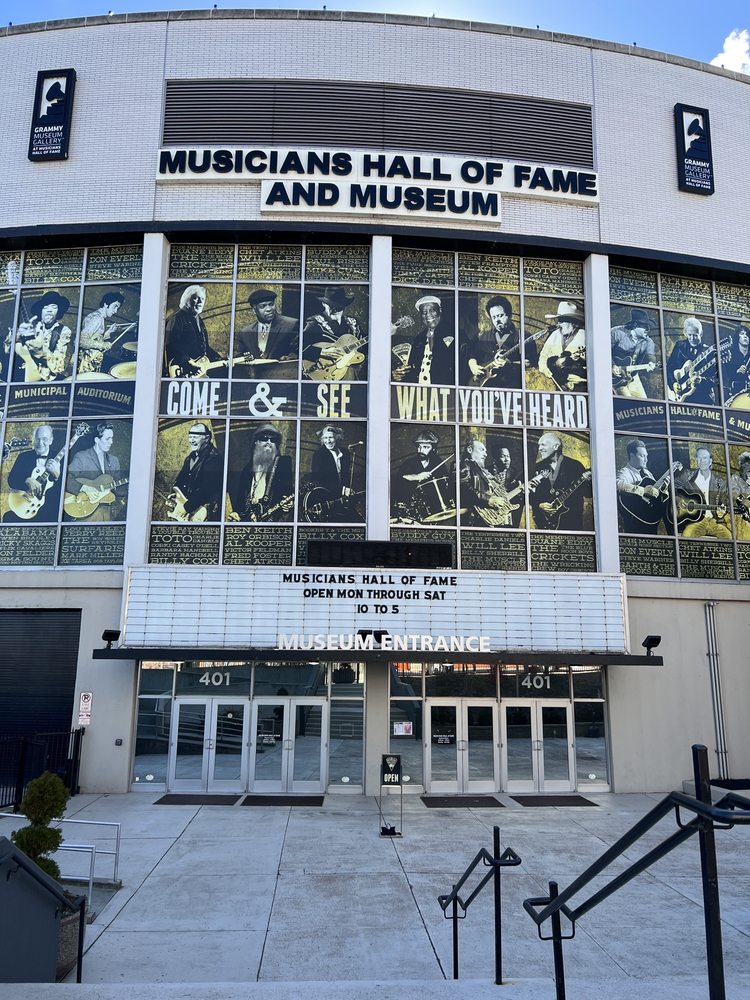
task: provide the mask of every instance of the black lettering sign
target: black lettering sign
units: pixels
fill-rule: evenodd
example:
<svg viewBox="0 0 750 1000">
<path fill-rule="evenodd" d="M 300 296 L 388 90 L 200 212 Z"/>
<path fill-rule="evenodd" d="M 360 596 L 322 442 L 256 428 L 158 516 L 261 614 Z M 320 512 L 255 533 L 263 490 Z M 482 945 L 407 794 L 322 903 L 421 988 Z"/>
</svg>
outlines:
<svg viewBox="0 0 750 1000">
<path fill-rule="evenodd" d="M 595 540 L 593 536 L 554 534 L 531 534 L 531 572 L 596 572 L 596 563 Z"/>
<path fill-rule="evenodd" d="M 517 532 L 462 531 L 460 539 L 461 549 L 461 565 L 464 570 L 512 571 L 527 572 L 527 562 L 525 534 Z"/>
<path fill-rule="evenodd" d="M 620 550 L 620 564 L 621 572 L 631 575 L 640 576 L 675 577 L 677 573 L 675 542 L 670 539 L 621 537 L 619 546 Z"/>
<path fill-rule="evenodd" d="M 733 546 L 719 541 L 679 540 L 679 550 L 682 578 L 712 579 L 731 580 L 735 578 Z"/>
<path fill-rule="evenodd" d="M 161 525 L 153 525 L 151 530 L 149 562 L 156 563 L 202 565 L 216 565 L 219 561 L 220 526 L 195 526 L 178 523 L 173 526 Z"/>
<path fill-rule="evenodd" d="M 59 565 L 121 565 L 124 557 L 125 524 L 113 525 L 63 525 L 59 559 Z"/>
<path fill-rule="evenodd" d="M 292 527 L 226 526 L 224 538 L 223 561 L 224 565 L 288 565 L 292 564 L 293 532 Z"/>
</svg>

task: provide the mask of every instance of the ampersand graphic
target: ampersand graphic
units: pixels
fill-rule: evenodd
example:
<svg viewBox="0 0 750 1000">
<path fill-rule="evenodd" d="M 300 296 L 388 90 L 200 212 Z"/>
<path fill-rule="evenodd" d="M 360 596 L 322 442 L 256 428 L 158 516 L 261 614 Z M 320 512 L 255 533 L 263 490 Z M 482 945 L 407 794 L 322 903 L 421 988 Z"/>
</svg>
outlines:
<svg viewBox="0 0 750 1000">
<path fill-rule="evenodd" d="M 249 412 L 254 416 L 261 417 L 282 417 L 281 407 L 287 402 L 288 397 L 284 396 L 274 396 L 269 398 L 270 390 L 270 385 L 266 382 L 259 382 L 256 393 L 251 397 L 248 403 Z M 258 406 L 262 403 L 262 409 Z"/>
</svg>

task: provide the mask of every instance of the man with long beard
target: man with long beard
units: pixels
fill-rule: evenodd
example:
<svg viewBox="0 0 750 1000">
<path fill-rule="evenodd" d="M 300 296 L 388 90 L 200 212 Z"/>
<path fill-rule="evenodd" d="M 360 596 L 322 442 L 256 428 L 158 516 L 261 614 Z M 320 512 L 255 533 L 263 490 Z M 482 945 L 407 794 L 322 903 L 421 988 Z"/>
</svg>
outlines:
<svg viewBox="0 0 750 1000">
<path fill-rule="evenodd" d="M 251 439 L 251 458 L 243 469 L 230 493 L 232 509 L 228 515 L 230 521 L 288 521 L 294 502 L 292 458 L 280 454 L 282 435 L 272 424 L 266 423 L 257 428 Z"/>
</svg>

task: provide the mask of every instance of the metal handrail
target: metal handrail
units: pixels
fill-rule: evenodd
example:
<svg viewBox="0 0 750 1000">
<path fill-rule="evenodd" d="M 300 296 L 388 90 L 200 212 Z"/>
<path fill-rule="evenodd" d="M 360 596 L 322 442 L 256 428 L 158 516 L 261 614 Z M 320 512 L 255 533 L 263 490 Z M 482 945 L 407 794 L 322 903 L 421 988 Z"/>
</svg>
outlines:
<svg viewBox="0 0 750 1000">
<path fill-rule="evenodd" d="M 708 764 L 708 752 L 705 746 L 695 744 L 692 748 L 696 793 L 696 798 L 675 790 L 670 793 L 607 850 L 565 889 L 559 892 L 556 882 L 549 882 L 549 896 L 525 899 L 523 906 L 537 926 L 540 939 L 553 941 L 557 1000 L 565 1000 L 564 970 L 562 956 L 562 940 L 574 938 L 576 921 L 663 857 L 697 833 L 700 843 L 710 1000 L 725 1000 L 718 883 L 714 831 L 750 824 L 750 799 L 728 792 L 716 804 L 712 803 Z M 673 810 L 678 827 L 676 831 L 577 906 L 568 906 L 569 901 L 646 833 Z M 567 918 L 571 925 L 571 933 L 562 935 L 560 914 Z M 542 925 L 547 919 L 551 919 L 552 933 L 544 938 L 541 931 Z M 681 809 L 693 813 L 694 817 L 688 822 L 682 822 Z"/>
<path fill-rule="evenodd" d="M 445 917 L 453 921 L 453 980 L 459 979 L 458 920 L 465 918 L 467 909 L 492 877 L 494 883 L 495 969 L 495 985 L 502 985 L 502 934 L 501 911 L 501 868 L 515 866 L 522 864 L 522 860 L 510 847 L 500 854 L 500 834 L 499 827 L 493 826 L 493 855 L 484 848 L 480 849 L 450 893 L 438 896 L 438 902 L 442 909 Z M 459 891 L 481 862 L 490 870 L 465 900 L 459 896 Z M 446 912 L 448 907 L 452 907 L 450 917 Z M 459 916 L 459 907 L 463 910 Z"/>
<path fill-rule="evenodd" d="M 108 850 L 94 847 L 94 855 L 114 856 L 112 881 L 116 884 L 119 880 L 119 860 L 121 841 L 121 822 L 65 819 L 56 820 L 54 826 L 61 826 L 65 824 L 110 827 L 115 827 L 115 850 Z M 11 818 L 18 821 L 22 818 L 19 813 L 0 813 L 0 818 Z M 89 849 L 95 845 L 76 845 L 79 847 Z M 66 849 L 62 845 L 60 849 Z"/>
</svg>

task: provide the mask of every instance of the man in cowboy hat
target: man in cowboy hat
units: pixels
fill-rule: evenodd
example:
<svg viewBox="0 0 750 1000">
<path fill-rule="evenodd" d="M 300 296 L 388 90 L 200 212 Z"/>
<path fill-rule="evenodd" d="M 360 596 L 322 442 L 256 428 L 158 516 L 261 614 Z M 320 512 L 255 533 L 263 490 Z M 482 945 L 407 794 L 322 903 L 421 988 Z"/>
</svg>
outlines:
<svg viewBox="0 0 750 1000">
<path fill-rule="evenodd" d="M 656 346 L 649 332 L 658 326 L 644 309 L 631 308 L 629 323 L 611 328 L 611 337 L 613 388 L 616 395 L 632 398 L 643 399 L 647 396 L 648 379 L 641 373 L 650 373 L 656 369 Z"/>
<path fill-rule="evenodd" d="M 550 323 L 550 332 L 539 354 L 539 371 L 552 380 L 562 390 L 587 391 L 586 362 L 586 338 L 581 307 L 573 302 L 564 300 L 559 303 L 556 313 L 544 315 Z"/>
<path fill-rule="evenodd" d="M 238 339 L 243 351 L 252 355 L 254 359 L 272 359 L 280 363 L 297 361 L 299 324 L 297 319 L 279 313 L 277 307 L 277 293 L 267 287 L 252 291 L 247 300 L 255 316 L 255 321 L 241 328 L 238 335 Z M 271 377 L 279 365 L 269 364 L 260 367 L 253 373 L 258 377 Z"/>
<path fill-rule="evenodd" d="M 402 377 L 403 381 L 421 384 L 453 384 L 455 380 L 455 338 L 452 332 L 438 329 L 442 320 L 442 304 L 440 298 L 430 293 L 417 299 L 415 306 L 422 324 L 420 329 L 411 342 L 407 363 Z"/>
<path fill-rule="evenodd" d="M 61 320 L 70 307 L 70 299 L 50 289 L 28 309 L 32 316 L 18 327 L 14 351 L 23 363 L 23 380 L 27 382 L 48 381 L 58 381 L 70 377 L 72 369 L 72 334 L 70 328 L 62 324 Z"/>
<path fill-rule="evenodd" d="M 303 333 L 303 368 L 307 376 L 315 380 L 355 380 L 364 376 L 364 366 L 366 362 L 367 343 L 356 318 L 345 314 L 348 307 L 354 302 L 355 296 L 343 286 L 326 286 L 320 299 L 321 310 L 307 319 Z"/>
<path fill-rule="evenodd" d="M 255 429 L 251 438 L 251 456 L 230 491 L 231 509 L 227 519 L 235 521 L 289 521 L 294 502 L 293 470 L 291 457 L 281 454 L 282 434 L 272 423 L 264 423 Z"/>
<path fill-rule="evenodd" d="M 455 481 L 451 461 L 441 459 L 439 452 L 440 441 L 434 430 L 420 430 L 413 440 L 416 449 L 414 454 L 407 457 L 393 473 L 391 484 L 391 516 L 394 522 L 412 521 L 423 522 L 425 518 L 441 510 L 450 509 L 455 515 Z"/>
</svg>

